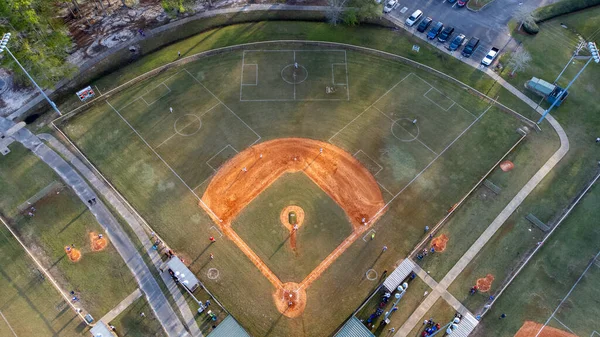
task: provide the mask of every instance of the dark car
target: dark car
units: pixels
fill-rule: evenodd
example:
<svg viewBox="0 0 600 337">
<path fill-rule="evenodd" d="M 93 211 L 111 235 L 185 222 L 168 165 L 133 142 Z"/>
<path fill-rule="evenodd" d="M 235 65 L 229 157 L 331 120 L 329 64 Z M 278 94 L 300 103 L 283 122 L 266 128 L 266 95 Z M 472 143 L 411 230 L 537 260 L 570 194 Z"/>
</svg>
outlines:
<svg viewBox="0 0 600 337">
<path fill-rule="evenodd" d="M 456 2 L 458 0 L 447 0 L 447 2 L 451 4 Z"/>
<path fill-rule="evenodd" d="M 427 35 L 427 38 L 432 40 L 436 38 L 440 33 L 443 30 L 444 26 L 442 22 L 441 21 L 436 23 L 435 23 L 433 27 L 430 30 Z"/>
<path fill-rule="evenodd" d="M 432 22 L 433 19 L 431 17 L 427 17 L 421 21 L 417 28 L 417 31 L 423 33 L 429 26 Z"/>
<path fill-rule="evenodd" d="M 448 50 L 453 51 L 457 50 L 462 44 L 466 38 L 464 34 L 460 34 L 454 38 L 447 48 Z"/>
<path fill-rule="evenodd" d="M 452 27 L 446 27 L 440 34 L 438 37 L 438 41 L 441 42 L 446 42 L 450 37 L 454 31 L 454 28 Z"/>
<path fill-rule="evenodd" d="M 470 57 L 476 49 L 478 45 L 480 40 L 478 38 L 474 37 L 470 39 L 468 43 L 465 47 L 462 52 L 462 55 L 465 57 Z"/>
<path fill-rule="evenodd" d="M 459 7 L 463 7 L 467 4 L 469 0 L 458 0 L 457 5 Z"/>
</svg>

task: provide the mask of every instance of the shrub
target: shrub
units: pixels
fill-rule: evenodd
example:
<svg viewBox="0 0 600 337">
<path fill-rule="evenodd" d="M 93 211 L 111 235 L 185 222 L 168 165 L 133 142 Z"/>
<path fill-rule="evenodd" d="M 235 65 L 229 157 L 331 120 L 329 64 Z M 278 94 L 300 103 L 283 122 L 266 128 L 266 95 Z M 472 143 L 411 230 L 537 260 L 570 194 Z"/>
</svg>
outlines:
<svg viewBox="0 0 600 337">
<path fill-rule="evenodd" d="M 539 27 L 536 23 L 533 18 L 529 18 L 531 19 L 524 20 L 522 28 L 525 29 L 523 30 L 529 34 L 537 34 L 539 31 Z"/>
<path fill-rule="evenodd" d="M 593 6 L 600 5 L 600 0 L 563 0 L 558 2 L 551 4 L 547 6 L 541 7 L 534 11 L 533 14 L 536 23 L 542 22 L 553 18 L 562 15 L 570 13 L 584 9 Z"/>
</svg>

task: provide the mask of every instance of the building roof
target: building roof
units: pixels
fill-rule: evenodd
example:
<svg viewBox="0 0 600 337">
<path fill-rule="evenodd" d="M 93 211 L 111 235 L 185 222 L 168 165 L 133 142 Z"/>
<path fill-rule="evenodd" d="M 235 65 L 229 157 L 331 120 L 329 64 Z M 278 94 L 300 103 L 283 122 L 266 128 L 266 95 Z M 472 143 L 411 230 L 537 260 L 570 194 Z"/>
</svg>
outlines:
<svg viewBox="0 0 600 337">
<path fill-rule="evenodd" d="M 98 321 L 90 330 L 91 334 L 95 337 L 114 337 L 115 335 L 111 332 L 109 328 L 104 322 L 100 321 Z"/>
<path fill-rule="evenodd" d="M 415 267 L 414 263 L 408 258 L 405 258 L 400 264 L 386 279 L 383 284 L 384 288 L 391 292 L 395 290 L 411 273 Z"/>
<path fill-rule="evenodd" d="M 237 321 L 230 315 L 229 315 L 206 337 L 251 337 Z"/>
<path fill-rule="evenodd" d="M 184 264 L 179 258 L 175 256 L 175 257 L 171 258 L 167 263 L 168 267 L 172 270 L 179 279 L 179 281 L 192 291 L 194 291 L 199 285 L 199 281 L 191 271 Z"/>
<path fill-rule="evenodd" d="M 359 319 L 354 316 L 351 317 L 342 327 L 335 335 L 334 337 L 375 337 L 371 332 Z"/>
</svg>

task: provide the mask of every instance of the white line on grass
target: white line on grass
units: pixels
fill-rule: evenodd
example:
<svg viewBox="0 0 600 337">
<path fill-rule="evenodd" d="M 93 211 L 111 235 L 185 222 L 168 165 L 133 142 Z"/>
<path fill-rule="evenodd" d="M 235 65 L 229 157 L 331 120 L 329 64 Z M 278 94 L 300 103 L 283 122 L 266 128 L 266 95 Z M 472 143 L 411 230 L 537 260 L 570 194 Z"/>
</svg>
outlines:
<svg viewBox="0 0 600 337">
<path fill-rule="evenodd" d="M 331 137 L 330 137 L 328 141 L 331 142 L 333 138 L 334 138 L 341 132 L 360 117 L 361 116 L 369 109 L 372 107 L 380 100 L 384 97 L 407 78 L 413 74 L 414 73 L 410 73 L 407 75 L 402 79 L 394 85 L 387 91 L 374 102 L 358 115 L 347 124 L 338 131 Z"/>
<path fill-rule="evenodd" d="M 294 82 L 293 86 L 294 90 L 293 95 L 294 93 L 294 100 L 296 100 L 296 82 L 294 77 Z M 294 50 L 293 55 L 294 63 L 295 65 L 296 59 L 296 53 Z"/>
<path fill-rule="evenodd" d="M 349 83 L 348 75 L 347 60 L 347 54 L 345 49 L 344 51 L 345 68 L 346 74 L 346 82 L 347 98 L 348 102 L 350 100 Z"/>
<path fill-rule="evenodd" d="M 394 195 L 394 194 L 390 192 L 387 188 L 378 181 L 377 180 L 378 185 L 384 189 L 388 194 L 393 197 Z"/>
<path fill-rule="evenodd" d="M 356 157 L 358 154 L 358 153 L 362 152 L 365 155 L 378 166 L 381 168 L 374 174 L 372 175 L 376 176 L 383 168 L 379 163 L 369 156 L 366 152 L 361 149 L 359 149 L 354 155 L 354 157 L 358 160 Z"/>
<path fill-rule="evenodd" d="M 411 136 L 420 143 L 431 152 L 435 155 L 439 155 L 434 151 L 416 136 L 414 135 L 409 131 L 401 125 L 399 123 L 395 123 L 399 126 L 404 130 Z M 375 105 L 373 108 L 380 112 L 382 114 L 389 119 L 392 123 L 397 122 L 391 118 L 391 117 L 384 113 L 378 108 Z M 393 128 L 393 123 L 392 126 Z"/>
<path fill-rule="evenodd" d="M 244 99 L 239 101 L 244 102 L 283 102 L 302 101 L 347 101 L 347 99 L 294 99 Z"/>
<path fill-rule="evenodd" d="M 9 323 L 1 311 L 0 310 L 0 315 L 6 323 L 14 336 L 17 337 L 18 337 L 18 336 Z"/>
<path fill-rule="evenodd" d="M 377 232 L 373 229 L 369 229 L 363 237 L 362 239 L 365 243 L 366 242 L 368 241 L 364 239 L 368 236 L 370 236 L 371 231 L 372 233 L 376 233 Z"/>
<path fill-rule="evenodd" d="M 370 219 L 374 219 L 395 200 L 398 196 L 416 180 L 443 154 L 457 141 L 461 138 L 463 134 L 467 132 L 477 121 L 483 117 L 492 106 L 491 104 L 482 114 L 478 117 L 466 128 L 448 145 L 422 170 L 405 186 L 372 217 Z"/>
<path fill-rule="evenodd" d="M 106 100 L 107 103 L 119 116 L 138 136 L 146 145 L 165 165 L 184 185 L 204 206 L 205 208 L 209 210 L 212 215 L 217 219 L 221 220 L 201 199 L 188 185 L 177 173 L 150 145 L 142 136 L 123 116 L 112 106 L 108 100 Z"/>
<path fill-rule="evenodd" d="M 478 116 L 477 116 L 467 109 L 465 108 L 461 105 L 450 98 L 448 97 L 450 99 L 457 105 L 467 112 L 475 118 L 478 118 Z M 417 75 L 415 73 L 415 76 L 428 85 L 432 88 L 441 93 L 441 91 L 436 88 L 428 82 Z"/>
<path fill-rule="evenodd" d="M 561 321 L 555 317 L 553 319 L 557 321 L 560 324 L 574 335 L 576 335 L 570 328 Z"/>
<path fill-rule="evenodd" d="M 422 96 L 424 97 L 437 106 L 441 109 L 447 112 L 455 103 L 455 101 L 444 95 L 437 89 L 433 87 L 432 87 Z M 440 105 L 427 96 L 427 92 L 428 94 L 431 90 L 435 90 L 436 91 L 445 97 L 449 99 L 453 102 L 452 103 L 449 107 L 445 108 Z"/>
<path fill-rule="evenodd" d="M 225 146 L 219 151 L 205 162 L 212 170 L 216 172 L 217 170 L 210 165 L 209 162 L 213 159 L 223 151 L 227 148 L 229 147 L 235 151 L 237 153 L 239 153 L 234 147 L 229 144 L 228 144 Z"/>
<path fill-rule="evenodd" d="M 554 311 L 544 324 L 540 329 L 534 337 L 538 337 L 542 331 L 554 317 L 562 305 L 570 295 L 581 280 L 600 255 L 600 251 L 599 251 L 588 265 L 586 268 L 566 295 L 561 301 L 555 309 Z"/>
<path fill-rule="evenodd" d="M 242 100 L 243 84 L 243 76 L 245 60 L 245 55 L 246 51 L 244 49 L 243 53 L 242 64 L 240 78 L 240 101 Z"/>
</svg>

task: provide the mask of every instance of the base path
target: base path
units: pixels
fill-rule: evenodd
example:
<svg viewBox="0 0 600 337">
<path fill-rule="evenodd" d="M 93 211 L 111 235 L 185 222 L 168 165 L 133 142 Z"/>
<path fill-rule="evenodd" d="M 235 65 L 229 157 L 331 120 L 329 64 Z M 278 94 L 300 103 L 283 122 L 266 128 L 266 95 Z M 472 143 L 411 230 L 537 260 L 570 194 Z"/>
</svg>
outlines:
<svg viewBox="0 0 600 337">
<path fill-rule="evenodd" d="M 301 314 L 306 304 L 305 293 L 307 287 L 315 280 L 363 233 L 369 229 L 383 213 L 385 205 L 381 191 L 375 179 L 364 166 L 349 153 L 328 143 L 304 138 L 285 138 L 264 142 L 253 146 L 241 152 L 224 164 L 209 183 L 200 203 L 226 236 L 235 243 L 273 285 L 276 289 L 273 297 L 280 312 L 289 317 L 296 317 Z M 292 283 L 283 284 L 261 259 L 239 236 L 231 227 L 231 223 L 248 204 L 280 177 L 284 174 L 302 172 L 331 197 L 345 212 L 353 227 L 353 232 L 308 275 L 300 284 Z M 288 222 L 287 216 L 288 212 L 284 210 L 281 216 L 284 227 Z"/>
</svg>

